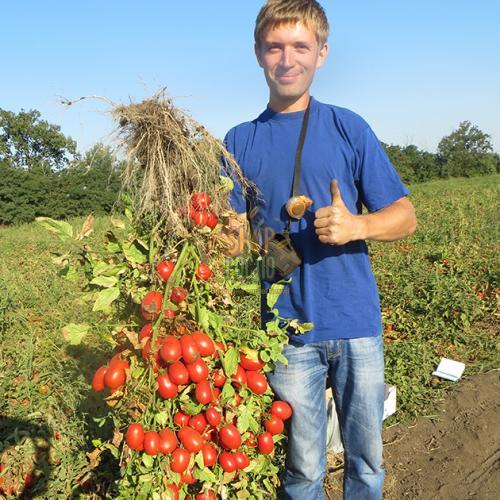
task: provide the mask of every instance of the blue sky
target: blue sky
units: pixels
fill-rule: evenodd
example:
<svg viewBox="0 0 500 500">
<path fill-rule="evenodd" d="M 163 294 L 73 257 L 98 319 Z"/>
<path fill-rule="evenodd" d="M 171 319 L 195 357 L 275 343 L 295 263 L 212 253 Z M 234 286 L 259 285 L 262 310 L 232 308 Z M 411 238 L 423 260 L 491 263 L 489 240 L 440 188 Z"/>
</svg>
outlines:
<svg viewBox="0 0 500 500">
<path fill-rule="evenodd" d="M 140 101 L 165 85 L 176 103 L 220 138 L 235 124 L 254 118 L 265 108 L 268 96 L 267 86 L 253 55 L 253 34 L 254 20 L 263 0 L 99 1 L 18 0 L 14 2 L 2 2 L 0 40 L 1 55 L 0 107 L 17 112 L 21 109 L 38 109 L 46 120 L 60 125 L 63 132 L 76 140 L 82 152 L 97 141 L 110 142 L 114 125 L 103 103 L 85 101 L 69 108 L 57 104 L 58 97 L 72 98 L 94 94 L 105 96 L 116 102 Z M 391 0 L 359 1 L 322 0 L 331 25 L 329 58 L 317 74 L 311 92 L 318 100 L 350 108 L 364 117 L 383 141 L 402 145 L 413 144 L 433 152 L 440 139 L 456 128 L 461 120 L 469 120 L 491 135 L 495 151 L 500 151 L 500 1 L 443 0 L 408 2 Z"/>
</svg>

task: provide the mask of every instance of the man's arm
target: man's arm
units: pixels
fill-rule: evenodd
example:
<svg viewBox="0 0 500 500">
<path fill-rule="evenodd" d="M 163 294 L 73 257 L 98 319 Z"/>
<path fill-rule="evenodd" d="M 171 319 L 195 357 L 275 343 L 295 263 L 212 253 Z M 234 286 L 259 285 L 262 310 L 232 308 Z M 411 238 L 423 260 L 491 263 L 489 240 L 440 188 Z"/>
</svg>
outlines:
<svg viewBox="0 0 500 500">
<path fill-rule="evenodd" d="M 417 223 L 414 208 L 411 202 L 405 197 L 399 199 L 381 210 L 367 214 L 357 215 L 351 213 L 344 204 L 336 181 L 332 181 L 331 187 L 332 197 L 332 206 L 320 208 L 316 213 L 315 226 L 318 237 L 320 241 L 327 244 L 338 245 L 357 240 L 395 241 L 411 235 L 416 228 Z"/>
</svg>

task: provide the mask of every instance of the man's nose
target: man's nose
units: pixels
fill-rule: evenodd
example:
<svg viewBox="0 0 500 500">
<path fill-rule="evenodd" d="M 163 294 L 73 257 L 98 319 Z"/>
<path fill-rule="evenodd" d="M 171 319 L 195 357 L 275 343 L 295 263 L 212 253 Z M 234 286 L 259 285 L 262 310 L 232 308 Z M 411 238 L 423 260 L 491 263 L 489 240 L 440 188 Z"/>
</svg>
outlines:
<svg viewBox="0 0 500 500">
<path fill-rule="evenodd" d="M 284 67 L 288 68 L 293 66 L 294 64 L 294 60 L 293 49 L 287 47 L 283 50 L 281 60 L 280 62 L 282 67 Z"/>
</svg>

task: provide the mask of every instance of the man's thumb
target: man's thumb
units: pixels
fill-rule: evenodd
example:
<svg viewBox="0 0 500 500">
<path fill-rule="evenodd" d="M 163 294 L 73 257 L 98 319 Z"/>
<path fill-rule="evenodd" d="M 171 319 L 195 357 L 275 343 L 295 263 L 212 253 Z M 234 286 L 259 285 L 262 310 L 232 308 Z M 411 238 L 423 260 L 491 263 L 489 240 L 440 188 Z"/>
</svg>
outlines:
<svg viewBox="0 0 500 500">
<path fill-rule="evenodd" d="M 337 179 L 336 181 L 335 179 L 331 181 L 330 187 L 332 199 L 332 206 L 341 203 L 343 203 L 342 200 L 339 189 Z"/>
</svg>

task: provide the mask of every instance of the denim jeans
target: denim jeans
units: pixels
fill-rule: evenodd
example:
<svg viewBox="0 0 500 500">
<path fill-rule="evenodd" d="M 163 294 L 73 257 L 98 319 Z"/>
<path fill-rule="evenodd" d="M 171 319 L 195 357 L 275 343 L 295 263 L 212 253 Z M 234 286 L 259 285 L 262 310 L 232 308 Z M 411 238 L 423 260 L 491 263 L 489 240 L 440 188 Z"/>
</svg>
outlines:
<svg viewBox="0 0 500 500">
<path fill-rule="evenodd" d="M 381 336 L 332 340 L 303 345 L 286 344 L 283 353 L 288 361 L 288 366 L 278 362 L 273 372 L 268 372 L 268 380 L 277 397 L 289 403 L 294 411 L 292 417 L 288 422 L 288 440 L 285 470 L 279 498 L 297 500 L 309 500 L 324 499 L 323 480 L 326 470 L 326 417 L 325 384 L 329 376 L 338 415 L 344 449 L 344 498 L 349 500 L 382 499 L 384 472 L 382 465 L 382 424 L 384 397 L 384 371 L 383 348 Z"/>
</svg>

